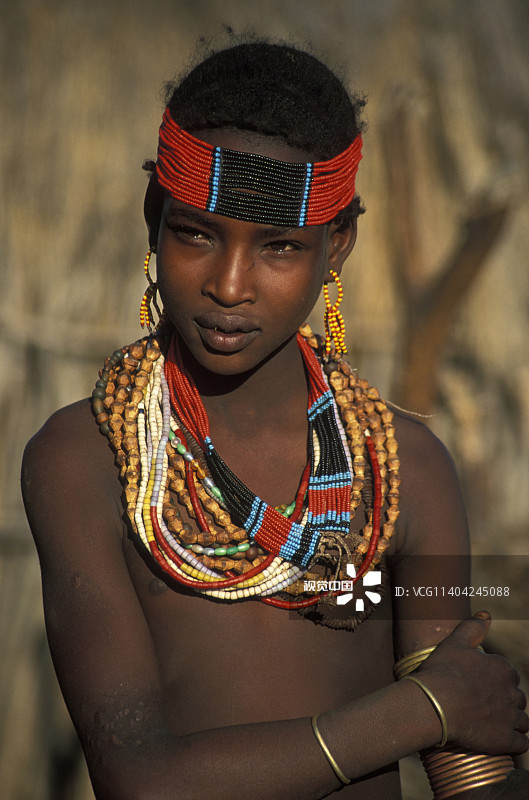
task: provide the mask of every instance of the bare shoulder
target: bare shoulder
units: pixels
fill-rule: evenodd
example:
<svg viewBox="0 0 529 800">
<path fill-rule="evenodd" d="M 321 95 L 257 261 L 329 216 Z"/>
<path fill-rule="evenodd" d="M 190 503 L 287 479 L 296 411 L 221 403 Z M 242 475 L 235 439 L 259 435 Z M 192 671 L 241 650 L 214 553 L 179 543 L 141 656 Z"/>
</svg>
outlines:
<svg viewBox="0 0 529 800">
<path fill-rule="evenodd" d="M 84 399 L 55 412 L 26 445 L 22 466 L 22 490 L 29 522 L 38 547 L 44 536 L 49 537 L 60 528 L 60 520 L 72 521 L 81 517 L 87 519 L 96 507 L 109 523 L 121 532 L 121 488 L 113 454 L 106 439 L 100 434 L 91 411 L 89 399 Z"/>
<path fill-rule="evenodd" d="M 454 463 L 449 452 L 444 444 L 423 421 L 397 409 L 392 409 L 394 416 L 394 423 L 399 446 L 399 453 L 401 461 L 412 475 L 415 472 L 421 473 L 426 469 L 446 469 L 450 471 L 455 471 Z"/>
<path fill-rule="evenodd" d="M 105 440 L 101 435 L 97 436 L 99 432 L 90 407 L 90 400 L 86 398 L 62 408 L 52 414 L 44 424 L 29 441 L 26 450 L 25 457 L 34 453 L 36 448 L 39 449 L 43 447 L 58 453 L 66 445 L 70 452 L 72 443 L 75 439 L 80 442 L 82 446 Z"/>
<path fill-rule="evenodd" d="M 459 552 L 461 548 L 467 548 L 467 521 L 457 472 L 452 458 L 444 444 L 423 422 L 400 411 L 395 411 L 394 421 L 401 465 L 401 516 L 399 520 L 399 547 L 407 551 Z"/>
</svg>

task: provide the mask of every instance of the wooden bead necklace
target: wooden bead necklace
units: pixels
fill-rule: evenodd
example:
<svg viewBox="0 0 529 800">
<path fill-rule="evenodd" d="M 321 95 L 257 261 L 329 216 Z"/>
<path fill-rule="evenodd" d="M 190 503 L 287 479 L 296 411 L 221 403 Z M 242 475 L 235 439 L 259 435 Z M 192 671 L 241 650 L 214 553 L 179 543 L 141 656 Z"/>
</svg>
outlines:
<svg viewBox="0 0 529 800">
<path fill-rule="evenodd" d="M 172 331 L 166 324 L 154 335 L 116 352 L 107 360 L 92 395 L 92 407 L 102 434 L 107 436 L 115 452 L 124 488 L 125 505 L 133 529 L 159 566 L 170 577 L 204 595 L 223 600 L 242 600 L 255 597 L 281 608 L 306 609 L 322 600 L 321 593 L 304 591 L 304 582 L 326 576 L 345 580 L 347 562 L 355 564 L 357 580 L 379 562 L 390 541 L 398 514 L 399 462 L 391 412 L 374 389 L 358 377 L 344 359 L 323 364 L 328 379 L 318 376 L 319 393 L 330 386 L 334 395 L 331 405 L 335 426 L 316 437 L 312 464 L 307 464 L 295 501 L 280 509 L 265 508 L 267 516 L 284 520 L 271 535 L 249 534 L 239 515 L 228 512 L 231 472 L 222 463 L 213 476 L 210 469 L 212 446 L 207 419 L 198 408 L 196 421 L 180 408 L 175 417 L 175 408 L 180 402 L 173 387 L 173 403 L 166 375 Z M 280 554 L 286 540 L 284 531 L 309 520 L 307 496 L 319 490 L 309 487 L 314 465 L 321 458 L 322 448 L 334 464 L 340 463 L 340 447 L 336 447 L 336 436 L 346 444 L 348 470 L 347 509 L 337 514 L 338 524 L 323 526 L 309 556 L 295 551 L 296 563 Z M 367 477 L 372 479 L 371 508 L 367 509 L 367 522 L 360 532 L 350 534 L 343 524 L 347 515 L 354 516 L 363 497 L 369 495 Z M 309 348 L 312 356 L 322 348 L 307 325 L 300 330 L 300 348 Z M 193 526 L 182 517 L 182 506 L 197 525 Z M 341 487 L 334 487 L 335 496 L 340 497 Z M 321 518 L 321 502 L 315 516 Z M 371 476 L 365 475 L 370 461 Z M 383 504 L 385 520 L 381 531 Z M 224 474 L 229 476 L 226 490 Z"/>
</svg>

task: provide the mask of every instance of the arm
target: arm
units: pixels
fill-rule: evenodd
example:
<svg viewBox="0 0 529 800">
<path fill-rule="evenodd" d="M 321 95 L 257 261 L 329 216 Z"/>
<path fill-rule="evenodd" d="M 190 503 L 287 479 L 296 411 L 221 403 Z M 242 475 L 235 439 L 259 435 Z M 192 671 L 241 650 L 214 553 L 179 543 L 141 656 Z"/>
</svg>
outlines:
<svg viewBox="0 0 529 800">
<path fill-rule="evenodd" d="M 50 646 L 61 686 L 84 749 L 98 800 L 200 798 L 248 797 L 276 800 L 288 785 L 290 798 L 323 798 L 340 786 L 315 740 L 308 718 L 232 727 L 177 738 L 165 723 L 162 680 L 150 633 L 128 573 L 122 549 L 123 528 L 119 486 L 112 456 L 93 422 L 87 404 L 79 404 L 55 415 L 27 447 L 24 461 L 23 482 L 26 507 L 41 561 L 46 622 Z M 391 686 L 325 716 L 320 729 L 343 771 L 351 777 L 363 775 L 406 754 L 432 745 L 439 739 L 439 723 L 431 707 L 411 683 Z M 396 730 L 404 715 L 422 719 L 420 726 L 401 735 L 397 743 L 386 731 Z M 365 729 L 373 734 L 366 743 Z"/>
<path fill-rule="evenodd" d="M 393 576 L 395 584 L 410 588 L 410 596 L 396 602 L 396 643 L 397 659 L 410 652 L 438 644 L 457 624 L 458 620 L 469 615 L 469 600 L 465 597 L 450 597 L 440 592 L 429 597 L 416 597 L 411 591 L 411 587 L 434 586 L 448 590 L 451 586 L 468 586 L 470 582 L 469 542 L 465 510 L 452 461 L 439 441 L 422 424 L 402 418 L 401 450 L 403 461 L 403 512 L 399 529 L 398 556 L 395 560 Z M 492 753 L 510 752 L 514 744 L 497 737 L 498 729 L 492 718 L 484 723 L 483 733 L 489 738 L 480 748 L 472 738 L 472 729 L 477 727 L 480 714 L 475 688 L 485 678 L 483 671 L 492 666 L 505 671 L 506 680 L 502 699 L 512 699 L 511 713 L 513 742 L 528 728 L 521 710 L 526 706 L 523 696 L 516 688 L 519 677 L 513 671 L 509 680 L 505 661 L 499 657 L 468 651 L 469 646 L 476 647 L 483 639 L 482 623 L 476 622 L 476 629 L 470 640 L 459 638 L 460 630 L 445 641 L 415 674 L 439 697 L 453 731 L 462 729 L 465 725 L 469 751 Z M 479 796 L 512 796 L 504 793 L 508 783 L 519 786 L 525 773 L 519 770 L 504 784 L 478 790 Z M 456 687 L 463 677 L 467 684 L 460 696 Z M 448 694 L 442 680 L 451 673 Z M 447 642 L 459 644 L 455 650 L 447 651 Z M 485 704 L 488 709 L 495 700 L 492 696 Z M 466 792 L 462 797 L 474 797 L 476 792 Z M 457 740 L 457 736 L 450 732 L 449 741 Z M 451 661 L 441 662 L 446 655 Z"/>
</svg>

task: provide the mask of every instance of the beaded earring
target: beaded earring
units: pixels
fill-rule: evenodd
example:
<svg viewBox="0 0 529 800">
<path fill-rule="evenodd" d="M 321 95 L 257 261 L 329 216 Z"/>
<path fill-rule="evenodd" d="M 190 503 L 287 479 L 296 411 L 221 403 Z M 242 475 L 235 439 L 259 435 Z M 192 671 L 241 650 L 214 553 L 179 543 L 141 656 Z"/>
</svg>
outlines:
<svg viewBox="0 0 529 800">
<path fill-rule="evenodd" d="M 151 303 L 152 302 L 159 317 L 161 317 L 161 313 L 156 300 L 157 284 L 151 277 L 149 271 L 149 264 L 152 253 L 156 251 L 152 247 L 148 251 L 144 261 L 144 271 L 149 285 L 143 296 L 140 306 L 140 324 L 143 329 L 146 325 L 151 333 L 154 326 L 154 318 Z"/>
<path fill-rule="evenodd" d="M 328 356 L 331 351 L 331 340 L 334 340 L 335 348 L 338 355 L 347 355 L 347 350 L 345 340 L 345 326 L 343 317 L 341 313 L 338 309 L 343 297 L 343 288 L 338 275 L 334 270 L 328 270 L 335 281 L 338 291 L 338 297 L 333 306 L 330 301 L 328 284 L 324 283 L 323 290 L 326 308 L 324 317 L 325 335 L 325 352 Z"/>
</svg>

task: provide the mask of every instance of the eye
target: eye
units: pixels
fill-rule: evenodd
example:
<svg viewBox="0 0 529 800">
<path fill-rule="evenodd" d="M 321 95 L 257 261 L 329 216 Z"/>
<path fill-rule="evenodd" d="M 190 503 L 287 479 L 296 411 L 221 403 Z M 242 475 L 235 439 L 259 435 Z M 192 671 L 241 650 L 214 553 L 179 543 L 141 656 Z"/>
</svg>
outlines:
<svg viewBox="0 0 529 800">
<path fill-rule="evenodd" d="M 298 251 L 302 249 L 302 245 L 298 242 L 290 240 L 278 240 L 267 243 L 267 248 L 276 254 L 280 255 L 293 253 Z"/>
<path fill-rule="evenodd" d="M 211 238 L 207 233 L 197 228 L 184 224 L 177 223 L 165 218 L 165 223 L 168 229 L 172 231 L 176 236 L 179 239 L 183 242 L 191 244 L 195 244 L 210 243 Z"/>
</svg>

